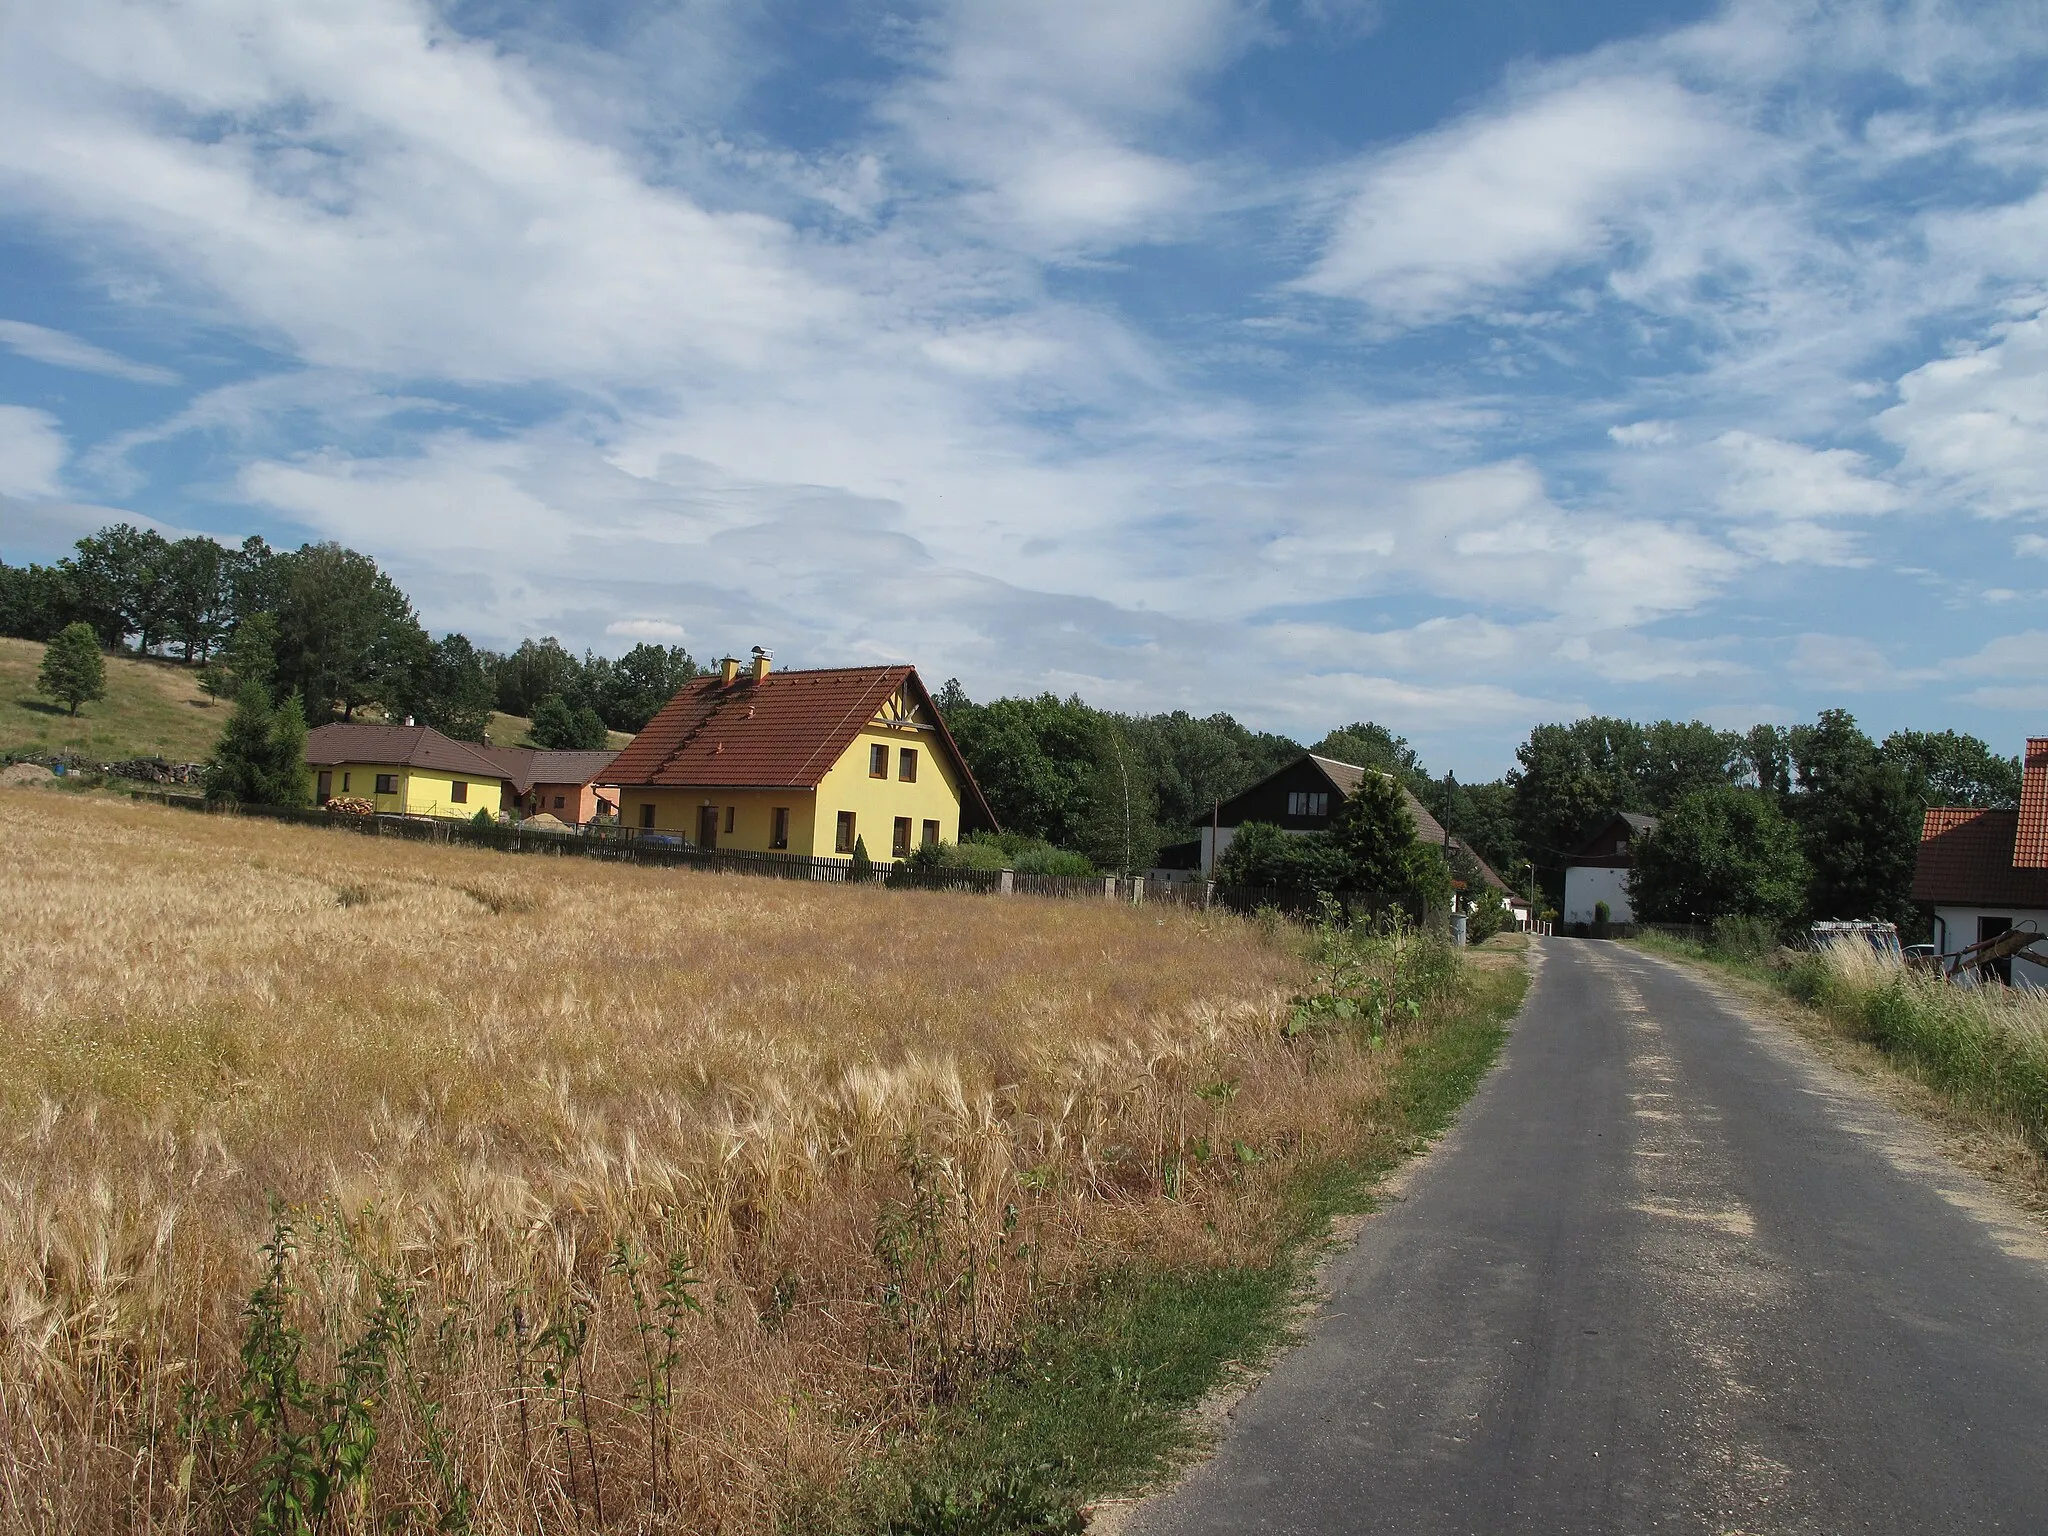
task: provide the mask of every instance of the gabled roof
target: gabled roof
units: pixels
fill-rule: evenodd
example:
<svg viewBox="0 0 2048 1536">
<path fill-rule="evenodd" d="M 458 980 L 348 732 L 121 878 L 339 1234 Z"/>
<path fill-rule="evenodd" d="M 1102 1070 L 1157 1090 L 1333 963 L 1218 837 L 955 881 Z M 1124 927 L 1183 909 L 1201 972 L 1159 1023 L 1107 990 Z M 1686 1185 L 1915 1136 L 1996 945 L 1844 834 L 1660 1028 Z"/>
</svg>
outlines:
<svg viewBox="0 0 2048 1536">
<path fill-rule="evenodd" d="M 507 776 L 483 748 L 455 740 L 429 727 L 380 725 L 352 722 L 341 722 L 318 727 L 307 733 L 306 762 L 316 766 L 346 763 L 385 764 L 453 772 L 483 778 L 503 778 Z"/>
<path fill-rule="evenodd" d="M 900 690 L 905 690 L 959 776 L 967 809 L 992 829 L 998 825 L 914 667 L 899 665 L 772 672 L 758 683 L 745 671 L 729 686 L 717 674 L 698 678 L 685 685 L 610 765 L 608 783 L 635 787 L 815 789 L 856 738 Z"/>
<path fill-rule="evenodd" d="M 519 793 L 524 794 L 536 783 L 586 785 L 596 782 L 613 783 L 607 771 L 620 752 L 611 749 L 586 751 L 541 749 L 526 747 L 482 747 L 477 750 L 497 764 Z"/>
<path fill-rule="evenodd" d="M 2048 738 L 2029 738 L 2026 743 L 2019 811 L 2011 862 L 2015 867 L 2033 869 L 2048 868 Z"/>
<path fill-rule="evenodd" d="M 1305 761 L 1316 769 L 1341 799 L 1348 799 L 1356 792 L 1368 773 L 1380 773 L 1385 777 L 1393 777 L 1377 769 L 1370 769 L 1305 752 L 1301 758 L 1293 760 L 1222 802 L 1223 808 L 1252 794 L 1274 780 L 1294 771 Z M 1445 830 L 1407 788 L 1396 781 L 1420 842 L 1442 846 L 1448 838 Z"/>
<path fill-rule="evenodd" d="M 2021 810 L 1954 807 L 1930 807 L 1924 814 L 1911 894 L 1913 901 L 1931 904 L 2048 910 L 2048 868 L 2018 865 L 2018 837 L 2026 818 L 2024 796 Z"/>
<path fill-rule="evenodd" d="M 1604 860 L 1611 863 L 1617 857 L 1630 857 L 1596 850 L 1595 845 L 1605 840 L 1618 822 L 1627 828 L 1631 841 L 1653 834 L 1659 825 L 1658 818 L 1640 813 L 1615 811 L 1606 813 L 1587 825 L 1569 859 L 1573 861 L 1595 862 Z"/>
</svg>

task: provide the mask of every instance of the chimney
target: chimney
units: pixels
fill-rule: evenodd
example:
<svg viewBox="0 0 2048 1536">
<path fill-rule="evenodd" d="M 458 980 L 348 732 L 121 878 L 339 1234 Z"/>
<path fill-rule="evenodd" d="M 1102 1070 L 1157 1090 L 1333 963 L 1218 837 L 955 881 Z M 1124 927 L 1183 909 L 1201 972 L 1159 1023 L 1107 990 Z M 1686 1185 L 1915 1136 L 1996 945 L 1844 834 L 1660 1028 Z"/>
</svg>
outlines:
<svg viewBox="0 0 2048 1536">
<path fill-rule="evenodd" d="M 731 687 L 736 683 L 740 668 L 740 662 L 736 657 L 726 656 L 720 660 L 721 679 L 723 687 Z"/>
<path fill-rule="evenodd" d="M 763 682 L 770 672 L 772 661 L 772 653 L 758 645 L 752 648 L 752 662 L 751 673 L 752 681 L 756 684 Z"/>
</svg>

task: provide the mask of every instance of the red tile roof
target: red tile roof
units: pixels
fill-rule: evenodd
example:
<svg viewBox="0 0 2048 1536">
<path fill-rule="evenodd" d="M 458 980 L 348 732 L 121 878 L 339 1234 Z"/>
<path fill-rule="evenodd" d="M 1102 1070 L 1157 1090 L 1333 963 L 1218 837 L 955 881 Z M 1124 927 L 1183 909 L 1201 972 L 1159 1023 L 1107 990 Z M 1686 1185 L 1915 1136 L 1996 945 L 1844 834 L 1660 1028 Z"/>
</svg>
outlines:
<svg viewBox="0 0 2048 1536">
<path fill-rule="evenodd" d="M 2016 866 L 2016 835 L 2024 822 L 2025 810 L 1937 807 L 1926 810 L 1911 895 L 1915 902 L 2000 908 L 2048 908 L 2048 868 Z M 2029 742 L 2029 769 L 2031 773 L 2034 743 Z"/>
<path fill-rule="evenodd" d="M 2015 867 L 2037 869 L 2048 868 L 2048 738 L 2028 738 L 2023 763 L 2023 776 L 2018 823 L 2011 862 Z"/>
<path fill-rule="evenodd" d="M 937 739 L 962 780 L 965 820 L 997 824 L 913 666 L 887 666 L 778 671 L 757 682 L 745 671 L 729 686 L 714 674 L 689 682 L 613 761 L 606 781 L 624 787 L 814 788 L 899 688 L 909 687 L 911 698 L 936 725 Z"/>
<path fill-rule="evenodd" d="M 314 766 L 346 763 L 385 764 L 431 769 L 486 778 L 507 778 L 500 765 L 485 755 L 486 749 L 456 740 L 428 727 L 343 722 L 320 726 L 307 734 L 306 761 Z"/>
</svg>

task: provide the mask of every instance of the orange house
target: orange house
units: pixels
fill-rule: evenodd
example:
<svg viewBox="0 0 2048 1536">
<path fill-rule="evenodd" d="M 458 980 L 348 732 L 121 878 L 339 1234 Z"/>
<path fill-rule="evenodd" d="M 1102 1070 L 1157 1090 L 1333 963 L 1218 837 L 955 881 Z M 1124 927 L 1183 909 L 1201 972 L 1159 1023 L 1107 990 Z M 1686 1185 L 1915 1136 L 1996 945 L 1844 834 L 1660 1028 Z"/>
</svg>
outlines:
<svg viewBox="0 0 2048 1536">
<path fill-rule="evenodd" d="M 571 825 L 582 825 L 600 816 L 616 814 L 619 793 L 611 784 L 608 771 L 619 754 L 615 750 L 573 751 L 513 747 L 476 749 L 498 764 L 510 787 L 506 807 L 521 819 L 545 813 Z"/>
</svg>

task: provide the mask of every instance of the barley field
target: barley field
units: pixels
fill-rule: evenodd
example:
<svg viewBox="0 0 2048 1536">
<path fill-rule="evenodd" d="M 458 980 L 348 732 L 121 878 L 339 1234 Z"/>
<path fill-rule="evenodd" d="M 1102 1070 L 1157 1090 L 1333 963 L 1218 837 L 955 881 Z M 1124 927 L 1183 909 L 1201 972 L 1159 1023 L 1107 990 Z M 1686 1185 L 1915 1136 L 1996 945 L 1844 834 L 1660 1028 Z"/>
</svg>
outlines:
<svg viewBox="0 0 2048 1536">
<path fill-rule="evenodd" d="M 429 847 L 24 788 L 0 791 L 0 1516 L 7 1531 L 775 1531 L 830 1495 L 1106 1266 L 1255 1259 L 1275 1181 L 1377 1090 L 1389 1051 L 1318 1046 L 1290 1001 L 1307 974 L 1298 936 L 1235 918 L 1084 903 L 831 887 Z"/>
</svg>

